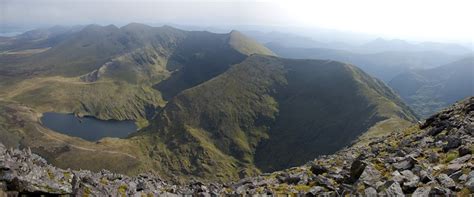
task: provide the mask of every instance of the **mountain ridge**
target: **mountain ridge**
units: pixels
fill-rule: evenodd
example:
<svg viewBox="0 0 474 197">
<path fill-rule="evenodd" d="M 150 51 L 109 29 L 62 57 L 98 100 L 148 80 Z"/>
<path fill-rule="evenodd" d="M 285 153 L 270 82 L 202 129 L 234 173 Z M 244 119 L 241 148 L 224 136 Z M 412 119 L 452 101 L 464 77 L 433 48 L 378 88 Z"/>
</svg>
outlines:
<svg viewBox="0 0 474 197">
<path fill-rule="evenodd" d="M 136 23 L 132 23 L 121 28 L 111 25 L 107 26 L 91 25 L 84 27 L 79 31 L 74 31 L 58 44 L 43 52 L 0 63 L 0 76 L 7 89 L 15 89 L 15 95 L 8 91 L 4 91 L 3 96 L 12 99 L 17 99 L 43 110 L 52 110 L 94 116 L 101 119 L 127 119 L 138 120 L 146 118 L 144 115 L 147 108 L 161 108 L 167 100 L 183 90 L 203 82 L 224 71 L 231 65 L 243 60 L 248 54 L 257 53 L 267 53 L 271 54 L 269 50 L 240 35 L 236 32 L 225 34 L 215 34 L 207 32 L 190 32 L 177 29 L 169 26 L 153 27 Z M 76 89 L 93 94 L 105 91 L 107 95 L 98 94 L 98 98 L 83 96 L 70 98 L 70 89 Z M 104 101 L 112 95 L 123 94 L 131 95 L 130 99 L 123 99 L 115 105 L 106 105 Z M 20 92 L 25 83 L 36 84 L 35 88 Z M 49 98 L 30 99 L 36 94 L 48 95 Z M 60 82 L 53 90 L 44 80 L 50 82 Z M 2 55 L 0 60 L 9 59 L 13 55 Z M 57 98 L 55 106 L 50 102 L 50 97 Z M 243 43 L 239 47 L 230 41 Z M 104 108 L 97 107 L 97 103 L 103 103 Z M 112 90 L 116 88 L 116 92 L 111 91 L 105 86 L 110 86 Z M 124 115 L 121 111 L 127 113 L 135 115 Z M 66 99 L 74 102 L 64 103 Z M 128 88 L 119 89 L 122 85 Z M 136 91 L 132 89 L 144 90 L 146 91 Z M 65 78 L 58 81 L 58 77 Z M 134 103 L 130 105 L 125 102 Z"/>
<path fill-rule="evenodd" d="M 98 170 L 105 168 L 130 175 L 148 171 L 181 181 L 190 178 L 226 181 L 302 164 L 318 155 L 334 153 L 367 131 L 383 136 L 396 126 L 404 126 L 417 120 L 411 111 L 389 87 L 354 66 L 336 61 L 320 60 L 295 60 L 276 57 L 270 50 L 235 31 L 225 34 L 215 34 L 202 31 L 190 32 L 168 27 L 151 27 L 139 24 L 131 24 L 121 28 L 110 26 L 89 26 L 52 48 L 25 58 L 23 64 L 1 63 L 0 69 L 12 71 L 6 75 L 0 75 L 1 79 L 0 98 L 5 99 L 2 103 L 0 125 L 5 129 L 0 132 L 2 142 L 9 146 L 27 146 L 57 166 L 64 168 Z M 107 138 L 92 142 L 60 134 L 43 126 L 38 117 L 42 112 L 71 112 L 79 116 L 92 116 L 102 119 L 135 120 L 141 130 L 125 139 Z M 41 56 L 46 56 L 40 61 L 30 61 Z M 125 161 L 110 164 L 110 160 Z M 90 151 L 96 151 L 96 155 L 90 156 Z"/>
<path fill-rule="evenodd" d="M 270 163 L 274 164 L 277 169 L 304 162 L 317 154 L 329 153 L 337 150 L 381 120 L 388 119 L 403 121 L 415 121 L 416 119 L 393 92 L 382 83 L 370 77 L 355 67 L 336 62 L 323 60 L 296 60 L 282 59 L 270 56 L 252 55 L 243 62 L 232 67 L 223 74 L 200 85 L 184 91 L 169 102 L 144 131 L 150 135 L 158 134 L 157 142 L 156 154 L 163 154 L 161 148 L 177 153 L 172 156 L 185 155 L 189 150 L 182 145 L 202 146 L 206 152 L 213 152 L 217 155 L 229 155 L 228 160 L 237 159 L 239 165 L 250 165 L 249 169 L 253 170 L 253 162 L 257 162 L 262 170 L 271 170 Z M 299 146 L 295 142 L 300 142 L 312 135 L 312 147 L 300 150 L 306 150 L 306 157 L 301 151 L 296 159 L 279 151 L 273 152 L 269 150 L 289 146 Z M 341 107 L 336 110 L 336 105 L 348 102 L 334 99 L 345 97 L 353 101 L 357 98 L 373 108 L 361 104 L 352 111 L 346 111 Z M 338 145 L 329 150 L 328 141 L 323 136 L 330 136 L 331 130 L 342 136 L 343 131 L 348 132 Z M 309 102 L 285 102 L 284 97 L 313 100 L 310 106 L 296 104 Z M 311 126 L 300 127 L 291 127 L 288 122 L 298 122 L 296 119 L 300 119 Z M 358 113 L 361 120 L 347 121 L 346 117 Z M 340 120 L 343 127 L 338 124 L 328 124 L 326 120 Z M 292 132 L 294 137 L 279 138 L 276 134 L 288 135 Z M 266 139 L 272 139 L 265 143 L 268 150 L 259 148 Z M 184 161 L 191 161 L 195 156 L 180 158 Z M 314 95 L 338 95 L 334 97 L 328 96 L 323 99 Z M 330 83 L 341 83 L 333 85 L 344 90 L 332 89 Z M 322 119 L 320 123 L 312 123 L 318 116 Z M 286 161 L 272 161 L 275 158 L 286 158 Z M 359 80 L 360 87 L 352 85 Z M 293 121 L 288 115 L 293 115 L 297 118 Z M 328 132 L 323 132 L 321 126 L 325 126 Z M 315 151 L 323 147 L 326 152 Z M 260 156 L 260 151 L 265 152 L 265 157 Z M 293 70 L 297 70 L 295 74 L 287 74 Z M 316 84 L 327 84 L 329 85 L 320 87 Z M 200 166 L 202 164 L 196 163 L 192 167 Z M 400 104 L 392 103 L 392 99 Z M 301 90 L 304 86 L 308 91 Z M 291 139 L 292 143 L 285 143 Z M 368 92 L 356 92 L 360 90 Z M 336 140 L 334 136 L 329 138 Z M 299 88 L 301 93 L 297 93 Z"/>
</svg>

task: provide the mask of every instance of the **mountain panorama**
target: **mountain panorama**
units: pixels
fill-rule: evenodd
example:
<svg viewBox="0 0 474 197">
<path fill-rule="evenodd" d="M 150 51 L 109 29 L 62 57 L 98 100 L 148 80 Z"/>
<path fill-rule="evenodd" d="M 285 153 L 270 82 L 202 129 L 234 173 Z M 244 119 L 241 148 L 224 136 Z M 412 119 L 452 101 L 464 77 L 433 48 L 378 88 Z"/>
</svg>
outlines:
<svg viewBox="0 0 474 197">
<path fill-rule="evenodd" d="M 169 26 L 155 27 L 134 23 L 122 27 L 94 25 L 37 29 L 12 37 L 0 37 L 0 155 L 0 195 L 43 194 L 88 195 L 96 196 L 115 195 L 217 194 L 276 194 L 341 195 L 346 194 L 385 195 L 467 195 L 473 192 L 474 175 L 471 155 L 473 150 L 472 100 L 472 74 L 454 71 L 444 78 L 432 77 L 452 68 L 469 69 L 472 65 L 472 58 L 427 71 L 400 75 L 389 82 L 395 90 L 355 65 L 328 59 L 292 59 L 284 57 L 238 31 L 220 34 L 203 31 L 186 31 Z M 441 99 L 435 105 L 436 110 L 458 103 L 437 114 L 424 102 L 433 97 Z M 434 92 L 433 84 L 441 86 L 442 92 Z M 470 81 L 471 88 L 459 88 Z M 420 113 L 427 120 L 419 122 Z"/>
</svg>

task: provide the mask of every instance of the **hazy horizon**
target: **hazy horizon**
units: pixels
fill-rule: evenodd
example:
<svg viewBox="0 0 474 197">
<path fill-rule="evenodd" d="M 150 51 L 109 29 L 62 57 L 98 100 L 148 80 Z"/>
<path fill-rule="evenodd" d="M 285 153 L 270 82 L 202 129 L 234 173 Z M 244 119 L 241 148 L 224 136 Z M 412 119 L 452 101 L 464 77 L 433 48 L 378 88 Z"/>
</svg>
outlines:
<svg viewBox="0 0 474 197">
<path fill-rule="evenodd" d="M 0 0 L 1 11 L 0 20 L 1 27 L 5 32 L 9 28 L 27 29 L 57 25 L 77 25 L 98 24 L 103 25 L 112 24 L 120 26 L 133 22 L 155 25 L 170 24 L 181 26 L 196 26 L 204 28 L 223 28 L 232 29 L 238 27 L 256 27 L 248 30 L 263 30 L 258 27 L 273 27 L 280 30 L 289 29 L 285 32 L 305 32 L 309 34 L 315 29 L 325 29 L 388 39 L 401 39 L 413 41 L 454 42 L 461 43 L 473 43 L 474 28 L 469 23 L 470 18 L 474 18 L 473 13 L 469 11 L 473 4 L 469 1 L 461 0 L 452 2 L 444 1 L 374 1 L 370 0 L 354 1 L 345 1 L 339 0 L 327 2 L 323 1 L 252 1 L 248 0 L 240 1 L 200 1 L 196 0 L 156 1 L 103 0 L 95 1 L 87 0 L 83 1 L 73 0 L 66 1 L 50 0 L 33 1 L 29 0 Z"/>
</svg>

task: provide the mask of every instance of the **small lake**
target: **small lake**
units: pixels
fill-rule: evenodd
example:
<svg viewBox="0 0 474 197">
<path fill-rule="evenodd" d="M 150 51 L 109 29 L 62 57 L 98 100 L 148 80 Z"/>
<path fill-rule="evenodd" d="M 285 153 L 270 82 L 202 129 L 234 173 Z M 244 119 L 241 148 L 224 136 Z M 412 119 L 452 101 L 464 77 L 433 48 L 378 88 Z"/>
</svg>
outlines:
<svg viewBox="0 0 474 197">
<path fill-rule="evenodd" d="M 77 117 L 73 114 L 58 113 L 50 112 L 45 112 L 41 118 L 41 122 L 42 122 L 44 126 L 52 130 L 68 135 L 78 137 L 90 141 L 96 141 L 102 138 L 107 137 L 113 137 L 122 138 L 126 137 L 130 134 L 137 131 L 137 127 L 133 121 L 101 120 L 91 117 Z"/>
</svg>

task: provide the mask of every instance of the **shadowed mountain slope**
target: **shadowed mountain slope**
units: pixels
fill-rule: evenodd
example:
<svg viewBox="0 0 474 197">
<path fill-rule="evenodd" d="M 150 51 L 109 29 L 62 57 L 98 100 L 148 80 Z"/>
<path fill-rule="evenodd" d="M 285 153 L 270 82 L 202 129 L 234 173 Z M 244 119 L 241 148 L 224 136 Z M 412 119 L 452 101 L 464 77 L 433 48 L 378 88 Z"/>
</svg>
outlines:
<svg viewBox="0 0 474 197">
<path fill-rule="evenodd" d="M 315 60 L 292 60 L 266 56 L 253 55 L 243 62 L 233 66 L 226 72 L 198 86 L 184 91 L 171 100 L 152 122 L 150 126 L 137 135 L 154 135 L 152 155 L 166 156 L 167 160 L 162 160 L 160 166 L 168 166 L 178 172 L 191 173 L 213 171 L 224 171 L 231 172 L 242 168 L 251 170 L 240 172 L 242 176 L 257 170 L 267 171 L 301 164 L 318 155 L 332 153 L 345 146 L 381 121 L 389 119 L 398 121 L 402 124 L 416 119 L 411 112 L 390 89 L 381 82 L 369 76 L 356 67 L 333 61 Z M 226 161 L 224 166 L 209 161 Z"/>
</svg>

